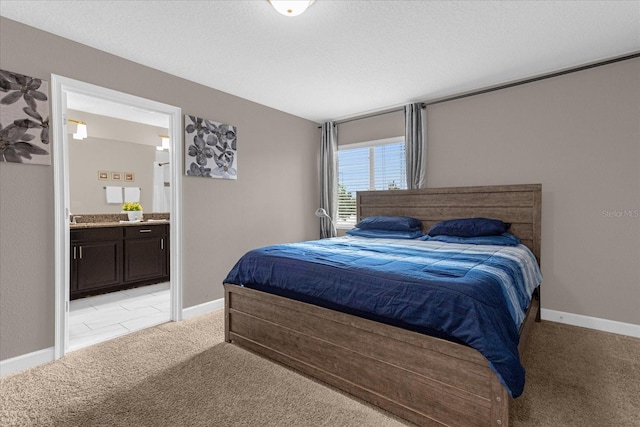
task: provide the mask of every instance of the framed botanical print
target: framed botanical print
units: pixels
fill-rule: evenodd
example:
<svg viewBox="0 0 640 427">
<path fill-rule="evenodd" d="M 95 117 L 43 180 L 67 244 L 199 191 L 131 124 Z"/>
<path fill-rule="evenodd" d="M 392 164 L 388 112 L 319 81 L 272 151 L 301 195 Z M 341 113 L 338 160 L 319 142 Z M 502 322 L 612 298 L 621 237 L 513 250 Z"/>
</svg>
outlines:
<svg viewBox="0 0 640 427">
<path fill-rule="evenodd" d="M 232 180 L 237 180 L 237 127 L 230 125 L 188 115 L 185 118 L 185 175 L 194 176 Z"/>
<path fill-rule="evenodd" d="M 0 138 L 2 142 L 0 146 L 0 162 L 9 162 L 30 164 L 51 165 L 51 158 L 49 140 L 49 112 L 48 83 L 43 80 L 13 72 L 0 69 Z"/>
</svg>

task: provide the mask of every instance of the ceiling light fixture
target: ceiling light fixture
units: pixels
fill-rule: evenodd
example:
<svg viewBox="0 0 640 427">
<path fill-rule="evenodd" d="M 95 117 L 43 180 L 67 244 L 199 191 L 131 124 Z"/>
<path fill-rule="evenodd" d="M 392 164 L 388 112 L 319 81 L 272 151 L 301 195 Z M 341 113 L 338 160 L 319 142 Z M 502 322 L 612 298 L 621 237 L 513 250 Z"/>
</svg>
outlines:
<svg viewBox="0 0 640 427">
<path fill-rule="evenodd" d="M 297 16 L 303 13 L 315 0 L 269 0 L 272 6 L 280 13 L 286 16 Z"/>
<path fill-rule="evenodd" d="M 82 140 L 87 138 L 88 134 L 87 133 L 87 127 L 85 122 L 73 120 L 69 119 L 68 122 L 77 124 L 76 132 L 72 135 L 74 139 L 78 140 Z"/>
</svg>

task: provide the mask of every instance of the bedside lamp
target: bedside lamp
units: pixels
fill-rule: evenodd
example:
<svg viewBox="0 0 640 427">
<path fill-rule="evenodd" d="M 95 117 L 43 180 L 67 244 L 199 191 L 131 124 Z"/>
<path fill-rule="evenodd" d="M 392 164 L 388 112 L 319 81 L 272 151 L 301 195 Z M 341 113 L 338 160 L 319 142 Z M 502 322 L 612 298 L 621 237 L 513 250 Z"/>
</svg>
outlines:
<svg viewBox="0 0 640 427">
<path fill-rule="evenodd" d="M 333 230 L 333 234 L 337 236 L 337 232 L 333 219 L 328 214 L 324 208 L 318 208 L 315 212 L 315 216 L 319 217 L 320 218 L 326 218 L 330 220 Z"/>
</svg>

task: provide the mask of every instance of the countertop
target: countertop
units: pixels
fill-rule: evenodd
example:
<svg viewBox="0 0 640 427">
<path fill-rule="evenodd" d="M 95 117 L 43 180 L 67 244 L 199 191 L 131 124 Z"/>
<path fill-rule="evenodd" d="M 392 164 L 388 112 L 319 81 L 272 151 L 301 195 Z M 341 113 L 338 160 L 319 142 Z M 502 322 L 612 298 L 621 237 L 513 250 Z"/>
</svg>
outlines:
<svg viewBox="0 0 640 427">
<path fill-rule="evenodd" d="M 100 222 L 96 222 L 78 223 L 76 224 L 70 223 L 69 228 L 71 229 L 102 228 L 128 226 L 148 226 L 155 225 L 170 224 L 170 220 L 146 220 L 144 221 L 120 221 Z"/>
</svg>

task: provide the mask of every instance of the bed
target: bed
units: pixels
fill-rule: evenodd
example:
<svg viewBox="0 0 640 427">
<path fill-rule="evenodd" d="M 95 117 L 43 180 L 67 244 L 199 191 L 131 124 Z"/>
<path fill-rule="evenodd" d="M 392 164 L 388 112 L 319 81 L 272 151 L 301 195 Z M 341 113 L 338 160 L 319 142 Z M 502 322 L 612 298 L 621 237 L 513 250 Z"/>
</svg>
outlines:
<svg viewBox="0 0 640 427">
<path fill-rule="evenodd" d="M 360 398 L 419 425 L 507 426 L 510 394 L 487 359 L 478 351 L 464 344 L 387 324 L 244 286 L 225 283 L 225 341 L 231 342 L 291 367 Z M 500 219 L 511 224 L 510 232 L 519 238 L 540 262 L 541 184 L 481 187 L 465 187 L 375 192 L 361 192 L 357 194 L 358 219 L 380 215 L 397 215 L 419 218 L 425 231 L 437 222 L 448 219 L 480 216 Z M 536 288 L 519 331 L 518 352 L 522 352 L 533 321 L 540 319 L 540 289 Z"/>
</svg>

